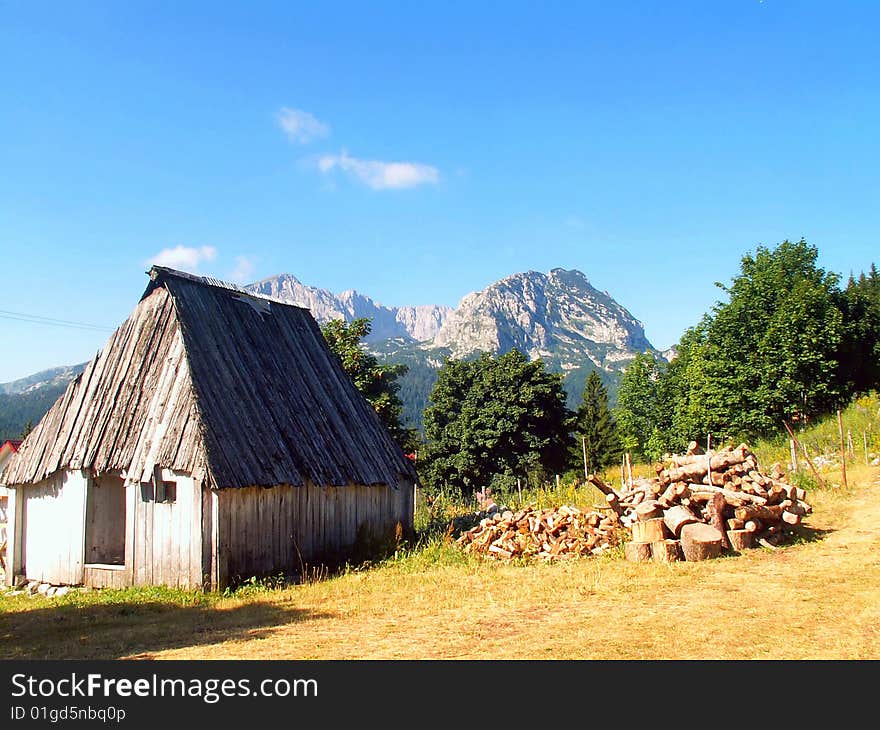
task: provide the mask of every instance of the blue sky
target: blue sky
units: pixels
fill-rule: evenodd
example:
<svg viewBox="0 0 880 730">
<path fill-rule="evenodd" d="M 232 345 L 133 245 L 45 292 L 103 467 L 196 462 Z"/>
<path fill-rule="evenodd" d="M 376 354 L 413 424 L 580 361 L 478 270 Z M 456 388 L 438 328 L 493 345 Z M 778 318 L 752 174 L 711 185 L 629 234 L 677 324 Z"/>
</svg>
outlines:
<svg viewBox="0 0 880 730">
<path fill-rule="evenodd" d="M 91 358 L 139 300 L 151 260 L 245 283 L 286 271 L 308 284 L 338 291 L 354 288 L 385 304 L 455 304 L 463 296 L 513 272 L 577 268 L 641 319 L 654 346 L 668 347 L 721 296 L 713 282 L 730 282 L 744 253 L 802 236 L 819 248 L 821 265 L 846 277 L 880 261 L 875 232 L 880 226 L 880 91 L 876 42 L 880 4 L 873 2 L 786 2 L 750 0 L 687 2 L 198 3 L 194 2 L 48 2 L 0 0 L 0 245 L 0 310 L 102 326 L 88 330 L 0 318 L 0 382 Z"/>
</svg>

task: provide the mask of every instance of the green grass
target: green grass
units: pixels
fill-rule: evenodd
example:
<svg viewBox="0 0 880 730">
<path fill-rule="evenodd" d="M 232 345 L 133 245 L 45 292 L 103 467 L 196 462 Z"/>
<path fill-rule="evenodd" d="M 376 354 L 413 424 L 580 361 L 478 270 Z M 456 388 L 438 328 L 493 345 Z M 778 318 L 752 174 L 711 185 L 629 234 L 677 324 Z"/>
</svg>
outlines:
<svg viewBox="0 0 880 730">
<path fill-rule="evenodd" d="M 856 400 L 841 412 L 841 417 L 848 470 L 860 465 L 864 466 L 880 454 L 880 396 L 876 392 Z M 806 448 L 811 460 L 824 479 L 824 472 L 840 473 L 841 451 L 840 429 L 836 413 L 802 429 L 794 429 L 795 437 Z M 762 468 L 777 463 L 790 470 L 791 462 L 789 435 L 784 432 L 773 438 L 759 440 L 751 446 Z M 797 450 L 798 472 L 789 475 L 807 490 L 821 487 L 805 458 L 802 450 Z M 867 460 L 865 447 L 867 443 Z"/>
</svg>

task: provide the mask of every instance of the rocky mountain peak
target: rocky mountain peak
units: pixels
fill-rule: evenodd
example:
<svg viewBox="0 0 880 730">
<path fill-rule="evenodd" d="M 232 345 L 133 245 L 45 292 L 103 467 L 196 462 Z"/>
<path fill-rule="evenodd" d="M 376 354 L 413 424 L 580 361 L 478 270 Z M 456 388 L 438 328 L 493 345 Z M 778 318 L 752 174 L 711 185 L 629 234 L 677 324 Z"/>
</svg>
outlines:
<svg viewBox="0 0 880 730">
<path fill-rule="evenodd" d="M 434 337 L 452 310 L 448 307 L 435 305 L 392 307 L 385 306 L 353 289 L 345 290 L 337 295 L 328 290 L 304 285 L 296 277 L 285 273 L 265 279 L 245 287 L 256 293 L 272 296 L 308 308 L 317 321 L 322 324 L 333 319 L 343 319 L 347 321 L 363 317 L 370 318 L 372 328 L 366 342 L 374 343 L 396 338 L 417 342 L 424 342 Z"/>
<path fill-rule="evenodd" d="M 645 336 L 642 324 L 608 294 L 595 289 L 581 271 L 554 268 L 548 274 L 531 270 L 506 277 L 482 290 L 466 295 L 432 341 L 432 346 L 449 348 L 454 357 L 464 357 L 480 351 L 505 352 L 516 347 L 533 358 L 556 359 L 564 370 L 579 367 L 588 359 L 601 369 L 615 369 L 622 361 L 631 359 L 637 351 L 654 350 Z"/>
</svg>

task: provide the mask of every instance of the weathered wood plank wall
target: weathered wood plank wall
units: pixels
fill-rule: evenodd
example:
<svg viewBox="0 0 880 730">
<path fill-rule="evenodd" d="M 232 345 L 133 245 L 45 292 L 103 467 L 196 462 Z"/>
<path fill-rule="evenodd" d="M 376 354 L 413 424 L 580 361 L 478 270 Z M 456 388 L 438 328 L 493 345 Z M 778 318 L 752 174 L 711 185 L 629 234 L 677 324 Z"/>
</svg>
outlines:
<svg viewBox="0 0 880 730">
<path fill-rule="evenodd" d="M 313 564 L 351 548 L 357 542 L 359 529 L 377 538 L 400 523 L 407 532 L 413 527 L 413 484 L 404 481 L 400 487 L 350 485 L 343 487 L 320 487 L 309 483 L 304 487 L 281 486 L 270 488 L 255 487 L 220 490 L 211 494 L 213 520 L 206 520 L 204 540 L 212 542 L 211 556 L 206 555 L 205 573 L 211 575 L 213 586 L 220 588 L 237 579 L 280 572 L 294 573 L 300 571 L 304 564 Z"/>
<path fill-rule="evenodd" d="M 202 586 L 202 492 L 193 479 L 178 473 L 174 475 L 176 482 L 176 502 L 157 502 L 152 499 L 145 500 L 139 485 L 128 486 L 134 493 L 133 506 L 134 510 L 133 517 L 135 527 L 132 537 L 133 543 L 126 553 L 126 563 L 129 570 L 127 581 L 134 585 L 161 585 L 184 588 L 193 588 Z"/>
</svg>

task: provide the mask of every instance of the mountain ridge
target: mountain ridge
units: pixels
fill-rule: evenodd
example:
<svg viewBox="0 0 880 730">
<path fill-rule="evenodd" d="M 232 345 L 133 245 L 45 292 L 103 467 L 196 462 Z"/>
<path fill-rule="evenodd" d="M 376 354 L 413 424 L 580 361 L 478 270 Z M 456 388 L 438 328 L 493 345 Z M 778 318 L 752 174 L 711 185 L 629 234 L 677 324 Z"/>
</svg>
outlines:
<svg viewBox="0 0 880 730">
<path fill-rule="evenodd" d="M 319 322 L 324 323 L 331 319 L 343 318 L 347 321 L 364 317 L 371 319 L 371 331 L 365 341 L 372 343 L 398 337 L 417 342 L 429 339 L 439 330 L 452 308 L 441 305 L 425 305 L 394 307 L 385 306 L 354 289 L 348 289 L 338 294 L 302 283 L 294 276 L 288 273 L 282 273 L 261 280 L 245 287 L 249 291 L 270 296 L 308 308 Z"/>
<path fill-rule="evenodd" d="M 399 381 L 406 425 L 421 428 L 421 416 L 439 370 L 446 358 L 468 359 L 482 352 L 501 354 L 516 347 L 531 359 L 541 358 L 550 370 L 561 372 L 570 408 L 579 404 L 586 377 L 592 369 L 599 372 L 614 403 L 617 384 L 625 367 L 638 353 L 647 351 L 660 360 L 669 360 L 675 349 L 659 352 L 645 336 L 643 325 L 608 292 L 595 289 L 585 274 L 576 269 L 553 268 L 548 273 L 531 270 L 512 274 L 463 296 L 455 308 L 439 305 L 389 307 L 352 288 L 336 294 L 328 290 L 306 285 L 289 272 L 267 277 L 243 288 L 308 308 L 320 324 L 335 319 L 370 318 L 372 326 L 364 345 L 383 362 L 407 364 L 409 370 Z M 65 385 L 83 369 L 84 364 L 54 368 L 0 386 L 6 411 L 14 410 L 37 422 L 50 393 L 60 393 Z M 17 427 L 14 421 L 6 430 Z"/>
</svg>

